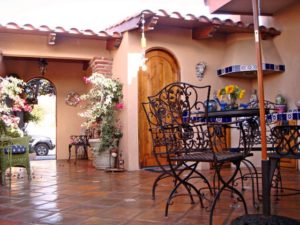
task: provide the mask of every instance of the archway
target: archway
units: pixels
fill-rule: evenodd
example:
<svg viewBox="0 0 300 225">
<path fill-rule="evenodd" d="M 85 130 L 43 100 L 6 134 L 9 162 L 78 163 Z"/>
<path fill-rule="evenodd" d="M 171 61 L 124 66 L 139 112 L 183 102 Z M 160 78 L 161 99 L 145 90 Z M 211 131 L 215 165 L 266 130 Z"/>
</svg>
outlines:
<svg viewBox="0 0 300 225">
<path fill-rule="evenodd" d="M 27 82 L 26 92 L 30 99 L 34 105 L 34 113 L 37 114 L 40 119 L 37 123 L 29 122 L 26 126 L 26 131 L 32 138 L 32 151 L 34 150 L 37 155 L 36 160 L 51 159 L 56 159 L 56 100 L 56 88 L 52 82 L 42 77 L 38 77 L 32 79 Z"/>
</svg>

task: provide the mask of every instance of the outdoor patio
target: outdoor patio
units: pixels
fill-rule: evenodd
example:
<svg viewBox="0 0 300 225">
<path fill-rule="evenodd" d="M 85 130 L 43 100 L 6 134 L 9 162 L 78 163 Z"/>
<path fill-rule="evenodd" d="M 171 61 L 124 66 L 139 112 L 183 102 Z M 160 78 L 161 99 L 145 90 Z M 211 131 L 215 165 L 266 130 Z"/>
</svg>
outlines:
<svg viewBox="0 0 300 225">
<path fill-rule="evenodd" d="M 209 214 L 206 209 L 201 209 L 199 203 L 192 205 L 187 196 L 176 197 L 173 205 L 170 206 L 168 218 L 164 217 L 165 202 L 172 184 L 171 178 L 160 182 L 157 188 L 156 200 L 152 200 L 151 195 L 152 184 L 158 173 L 141 170 L 133 172 L 109 173 L 95 169 L 89 160 L 78 160 L 76 164 L 64 160 L 62 161 L 31 161 L 32 175 L 32 181 L 28 181 L 23 169 L 14 168 L 11 183 L 1 187 L 0 196 L 0 224 L 4 225 L 31 224 L 67 224 L 74 225 L 78 224 L 85 225 L 89 224 L 106 225 L 128 224 L 132 225 L 163 224 L 185 225 L 192 224 L 208 224 Z M 232 219 L 243 214 L 243 206 L 231 202 L 230 193 L 225 193 L 217 205 L 214 216 L 214 224 L 229 224 Z M 288 197 L 281 197 L 280 201 L 272 200 L 272 214 L 288 216 L 299 220 L 300 195 Z M 294 170 L 282 170 L 285 187 L 300 188 L 300 173 Z M 250 214 L 256 212 L 252 205 L 250 184 L 247 180 L 245 194 Z M 213 170 L 201 171 L 212 180 Z M 204 205 L 208 205 L 208 201 L 204 201 Z M 229 173 L 230 169 L 225 172 Z"/>
</svg>

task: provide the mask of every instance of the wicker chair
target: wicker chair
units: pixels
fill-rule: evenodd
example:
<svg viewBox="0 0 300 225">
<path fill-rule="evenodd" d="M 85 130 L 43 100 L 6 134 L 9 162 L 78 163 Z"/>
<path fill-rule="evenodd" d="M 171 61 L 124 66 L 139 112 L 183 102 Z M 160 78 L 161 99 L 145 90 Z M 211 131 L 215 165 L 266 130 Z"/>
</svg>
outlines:
<svg viewBox="0 0 300 225">
<path fill-rule="evenodd" d="M 10 175 L 11 173 L 11 167 L 22 167 L 26 168 L 28 179 L 29 181 L 31 178 L 30 164 L 29 155 L 29 143 L 30 137 L 26 136 L 27 137 L 11 138 L 1 138 L 0 141 L 0 161 L 1 175 L 2 185 L 5 185 L 5 176 L 7 168 L 10 168 Z"/>
</svg>

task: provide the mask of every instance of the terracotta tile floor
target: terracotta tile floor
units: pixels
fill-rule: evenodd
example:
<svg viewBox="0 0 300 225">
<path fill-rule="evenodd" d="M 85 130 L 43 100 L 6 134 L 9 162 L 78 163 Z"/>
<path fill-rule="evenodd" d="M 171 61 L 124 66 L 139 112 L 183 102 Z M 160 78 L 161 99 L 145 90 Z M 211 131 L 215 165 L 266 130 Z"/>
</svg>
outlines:
<svg viewBox="0 0 300 225">
<path fill-rule="evenodd" d="M 0 190 L 0 225 L 50 224 L 85 225 L 178 225 L 200 224 L 207 225 L 209 214 L 206 209 L 201 208 L 199 203 L 191 204 L 188 196 L 182 196 L 175 198 L 174 203 L 170 206 L 168 218 L 164 217 L 165 202 L 171 187 L 171 180 L 166 179 L 158 185 L 156 201 L 151 199 L 151 187 L 157 173 L 142 170 L 133 172 L 112 173 L 96 170 L 91 166 L 91 161 L 79 160 L 76 165 L 67 161 L 35 161 L 31 162 L 33 180 L 29 182 L 23 169 L 17 168 L 13 169 L 11 185 L 2 186 Z M 218 203 L 214 216 L 214 224 L 230 224 L 231 219 L 243 214 L 243 208 L 241 203 L 234 203 L 230 197 L 230 193 L 225 193 Z M 273 213 L 300 219 L 300 196 L 282 197 L 280 201 L 272 200 Z M 300 188 L 300 173 L 293 171 L 283 171 L 285 185 Z M 245 195 L 250 213 L 258 212 L 252 207 L 250 191 L 250 183 L 246 181 L 246 188 Z M 212 171 L 203 171 L 207 176 L 212 177 Z M 197 185 L 202 185 L 200 181 L 195 181 Z M 204 205 L 208 205 L 208 201 L 204 201 Z"/>
</svg>

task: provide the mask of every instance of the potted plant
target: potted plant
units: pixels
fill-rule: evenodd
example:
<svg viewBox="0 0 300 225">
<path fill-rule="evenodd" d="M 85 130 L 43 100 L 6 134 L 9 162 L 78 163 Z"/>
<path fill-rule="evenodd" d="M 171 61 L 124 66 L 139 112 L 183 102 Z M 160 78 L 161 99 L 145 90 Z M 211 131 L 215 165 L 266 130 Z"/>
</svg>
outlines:
<svg viewBox="0 0 300 225">
<path fill-rule="evenodd" d="M 220 89 L 219 90 L 217 95 L 220 100 L 220 101 L 222 104 L 224 100 L 228 102 L 227 103 L 226 109 L 230 110 L 233 109 L 237 109 L 238 107 L 237 99 L 241 99 L 243 98 L 245 94 L 245 90 L 243 89 L 242 89 L 236 85 L 228 85 Z"/>
<path fill-rule="evenodd" d="M 89 143 L 93 146 L 94 160 L 94 165 L 96 168 L 103 169 L 114 165 L 112 154 L 112 151 L 118 148 L 119 141 L 122 136 L 122 132 L 117 117 L 117 112 L 124 107 L 121 101 L 123 96 L 122 91 L 122 85 L 119 81 L 105 76 L 99 73 L 94 73 L 89 77 L 84 77 L 85 82 L 91 85 L 89 92 L 80 96 L 81 100 L 85 101 L 85 111 L 78 114 L 86 120 L 82 125 L 89 129 L 94 129 L 95 133 L 99 134 L 99 138 L 93 139 L 89 139 Z M 98 165 L 97 163 L 101 163 L 103 165 Z"/>
<path fill-rule="evenodd" d="M 287 102 L 285 98 L 286 97 L 284 97 L 280 94 L 278 94 L 275 99 L 275 108 L 277 112 L 277 113 L 281 113 L 286 112 L 287 106 Z"/>
</svg>

